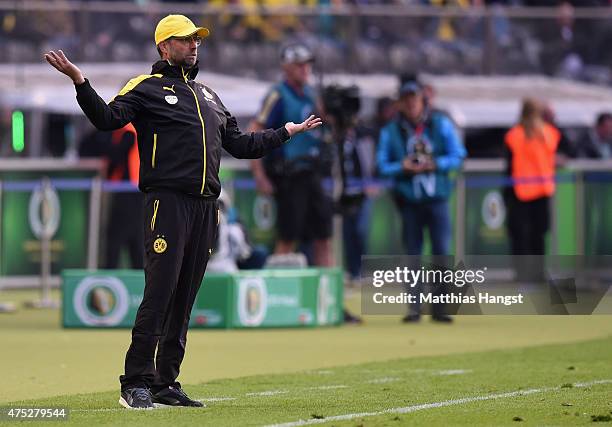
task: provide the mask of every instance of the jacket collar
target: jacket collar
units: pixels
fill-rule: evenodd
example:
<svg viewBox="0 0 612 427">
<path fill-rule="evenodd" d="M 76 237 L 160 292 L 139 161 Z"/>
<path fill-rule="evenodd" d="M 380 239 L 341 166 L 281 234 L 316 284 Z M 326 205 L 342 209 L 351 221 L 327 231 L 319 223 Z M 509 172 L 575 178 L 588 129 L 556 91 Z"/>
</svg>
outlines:
<svg viewBox="0 0 612 427">
<path fill-rule="evenodd" d="M 186 75 L 188 80 L 194 80 L 199 70 L 198 68 L 199 60 L 191 69 L 187 69 L 180 66 L 172 65 L 166 60 L 159 60 L 153 64 L 151 74 L 161 74 L 166 77 L 177 78 L 184 79 L 183 72 Z"/>
<path fill-rule="evenodd" d="M 397 113 L 397 117 L 398 125 L 402 128 L 407 131 L 414 132 L 418 128 L 422 126 L 428 126 L 430 118 L 430 114 L 429 109 L 425 108 L 422 114 L 417 123 L 411 122 L 405 115 L 400 112 Z"/>
</svg>

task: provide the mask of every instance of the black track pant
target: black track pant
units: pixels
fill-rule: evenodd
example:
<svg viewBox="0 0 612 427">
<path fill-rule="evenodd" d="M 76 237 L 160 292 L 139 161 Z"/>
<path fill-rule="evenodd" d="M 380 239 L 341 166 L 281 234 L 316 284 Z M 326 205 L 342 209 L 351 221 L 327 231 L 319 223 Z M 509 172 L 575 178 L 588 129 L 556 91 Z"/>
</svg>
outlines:
<svg viewBox="0 0 612 427">
<path fill-rule="evenodd" d="M 508 220 L 507 225 L 510 239 L 512 254 L 515 255 L 513 261 L 516 272 L 516 281 L 521 282 L 541 282 L 545 280 L 545 270 L 541 259 L 532 255 L 545 256 L 545 242 L 546 234 L 550 227 L 550 209 L 551 197 L 544 197 L 526 202 L 521 201 L 511 194 L 511 201 L 508 205 Z"/>
<path fill-rule="evenodd" d="M 545 255 L 545 242 L 546 234 L 550 227 L 550 207 L 551 199 L 548 197 L 543 197 L 527 202 L 520 201 L 515 196 L 509 205 L 508 228 L 512 252 L 513 255 Z"/>
<path fill-rule="evenodd" d="M 171 385 L 177 385 L 176 380 L 185 351 L 187 331 L 191 310 L 201 283 L 211 251 L 215 243 L 218 221 L 218 206 L 216 201 L 205 200 L 171 192 L 151 192 L 145 194 L 144 207 L 145 287 L 143 300 L 138 310 L 132 334 L 132 341 L 125 359 L 125 374 L 120 377 L 122 390 L 133 387 L 149 387 L 154 392 Z"/>
<path fill-rule="evenodd" d="M 106 263 L 105 268 L 110 269 L 114 269 L 119 266 L 121 250 L 125 246 L 128 250 L 131 263 L 131 268 L 138 269 L 143 269 L 143 237 L 141 224 L 143 204 L 143 194 L 139 192 L 122 193 L 120 192 L 112 195 L 111 202 L 110 216 L 107 230 L 106 255 Z"/>
</svg>

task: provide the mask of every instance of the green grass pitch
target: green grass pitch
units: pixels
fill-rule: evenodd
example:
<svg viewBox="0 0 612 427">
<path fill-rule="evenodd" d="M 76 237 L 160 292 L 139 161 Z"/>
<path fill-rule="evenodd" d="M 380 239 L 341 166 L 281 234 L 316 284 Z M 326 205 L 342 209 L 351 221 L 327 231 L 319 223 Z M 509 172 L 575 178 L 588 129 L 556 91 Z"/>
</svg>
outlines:
<svg viewBox="0 0 612 427">
<path fill-rule="evenodd" d="M 426 320 L 418 325 L 402 325 L 396 317 L 368 316 L 365 326 L 300 330 L 275 330 L 191 331 L 181 378 L 186 392 L 208 404 L 206 409 L 182 408 L 129 411 L 118 406 L 118 378 L 129 339 L 129 330 L 61 330 L 58 312 L 21 310 L 15 314 L 0 315 L 1 362 L 0 367 L 0 407 L 70 407 L 69 421 L 58 425 L 136 425 L 219 426 L 312 425 L 339 426 L 466 425 L 589 425 L 612 420 L 612 322 L 610 316 L 460 316 L 453 326 L 432 324 Z M 20 302 L 32 293 L 2 292 L 0 298 Z M 50 425 L 48 421 L 26 425 Z M 17 425 L 10 420 L 0 425 Z"/>
</svg>

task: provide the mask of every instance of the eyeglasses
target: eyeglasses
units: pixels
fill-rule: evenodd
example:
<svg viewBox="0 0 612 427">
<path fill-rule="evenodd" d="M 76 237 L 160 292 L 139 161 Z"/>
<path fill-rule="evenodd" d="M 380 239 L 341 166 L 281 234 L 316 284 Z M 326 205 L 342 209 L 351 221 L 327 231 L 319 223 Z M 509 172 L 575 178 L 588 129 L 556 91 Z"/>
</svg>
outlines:
<svg viewBox="0 0 612 427">
<path fill-rule="evenodd" d="M 195 41 L 196 46 L 200 46 L 202 42 L 202 38 L 197 36 L 187 36 L 185 37 L 171 37 L 170 39 L 179 41 L 184 43 L 188 43 L 190 44 Z"/>
</svg>

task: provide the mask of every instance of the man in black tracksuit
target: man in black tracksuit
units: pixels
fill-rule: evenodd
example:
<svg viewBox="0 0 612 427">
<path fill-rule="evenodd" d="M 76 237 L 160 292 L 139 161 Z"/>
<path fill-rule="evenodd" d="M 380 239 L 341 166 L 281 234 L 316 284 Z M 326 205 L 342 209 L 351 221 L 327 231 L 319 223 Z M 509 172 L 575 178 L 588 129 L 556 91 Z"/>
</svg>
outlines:
<svg viewBox="0 0 612 427">
<path fill-rule="evenodd" d="M 137 131 L 140 160 L 139 189 L 145 193 L 144 213 L 145 290 L 132 333 L 132 341 L 125 360 L 125 373 L 121 377 L 121 404 L 127 408 L 152 408 L 154 403 L 176 406 L 204 406 L 185 395 L 176 379 L 184 356 L 189 316 L 215 242 L 219 217 L 217 201 L 221 188 L 218 174 L 222 147 L 236 158 L 258 158 L 287 141 L 293 134 L 316 128 L 322 122 L 313 115 L 298 125 L 291 122 L 278 129 L 246 134 L 239 130 L 236 120 L 227 110 L 217 95 L 208 87 L 193 80 L 198 72 L 197 47 L 209 33 L 208 29 L 196 26 L 183 15 L 170 15 L 160 20 L 154 37 L 161 59 L 153 65 L 151 74 L 139 76 L 131 80 L 108 105 L 100 98 L 79 69 L 66 58 L 62 51 L 46 53 L 45 58 L 54 67 L 71 78 L 75 84 L 78 103 L 91 122 L 100 130 L 118 129 L 131 121 Z"/>
</svg>

